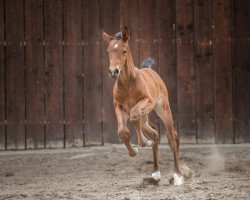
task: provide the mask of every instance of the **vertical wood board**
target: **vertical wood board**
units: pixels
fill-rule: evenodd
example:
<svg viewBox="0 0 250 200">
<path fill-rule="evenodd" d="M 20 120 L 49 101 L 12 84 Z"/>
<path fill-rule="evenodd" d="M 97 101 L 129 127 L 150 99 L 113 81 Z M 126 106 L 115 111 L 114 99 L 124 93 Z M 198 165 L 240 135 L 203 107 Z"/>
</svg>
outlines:
<svg viewBox="0 0 250 200">
<path fill-rule="evenodd" d="M 7 129 L 7 149 L 25 149 L 25 70 L 24 31 L 24 8 L 23 1 L 17 0 L 12 1 L 5 1 L 6 25 L 6 40 L 7 44 L 6 49 L 6 101 L 6 112 L 8 122 Z"/>
<path fill-rule="evenodd" d="M 83 2 L 80 0 L 64 0 L 63 3 L 64 27 L 64 43 L 65 41 L 64 50 L 64 84 L 65 88 L 64 92 L 65 104 L 65 143 L 66 147 L 74 147 L 83 146 L 83 137 L 82 114 L 82 77 L 83 55 L 82 36 L 83 32 L 82 27 L 83 29 L 82 4 Z"/>
<path fill-rule="evenodd" d="M 233 113 L 232 90 L 232 50 L 230 38 L 231 38 L 231 28 L 232 24 L 231 7 L 231 1 L 225 0 L 214 1 L 214 21 L 215 25 L 214 36 L 215 39 L 214 44 L 214 75 L 215 109 L 215 143 L 233 143 Z"/>
<path fill-rule="evenodd" d="M 84 60 L 84 133 L 85 141 L 86 145 L 100 145 L 103 143 L 102 116 L 102 82 L 101 49 L 101 45 L 100 12 L 100 5 L 98 0 L 93 1 L 87 1 L 85 4 L 85 25 L 84 29 L 85 35 Z M 112 110 L 108 110 L 107 112 L 112 112 Z"/>
<path fill-rule="evenodd" d="M 250 128 L 250 104 L 249 106 L 250 98 L 250 38 L 250 28 L 249 24 L 250 20 L 250 14 L 249 10 L 250 6 L 250 1 L 246 0 L 235 0 L 233 5 L 234 23 L 234 56 L 234 70 L 233 89 L 235 112 L 235 143 L 250 143 L 250 136 L 249 132 Z"/>
<path fill-rule="evenodd" d="M 198 143 L 214 143 L 214 103 L 213 88 L 214 84 L 213 79 L 213 2 L 204 0 L 195 0 L 194 10 L 195 16 L 194 15 L 195 25 L 195 52 L 194 59 L 195 57 L 196 79 L 196 94 L 197 132 L 197 137 Z"/>
<path fill-rule="evenodd" d="M 177 10 L 177 48 L 177 78 L 178 82 L 177 86 L 178 94 L 178 124 L 179 128 L 180 140 L 183 143 L 196 143 L 196 123 L 195 100 L 195 78 L 194 51 L 194 19 L 193 12 L 194 6 L 192 0 L 183 1 L 181 0 L 177 0 L 176 8 Z"/>
<path fill-rule="evenodd" d="M 45 94 L 45 105 L 46 127 L 46 148 L 60 148 L 64 146 L 64 129 L 63 124 L 64 120 L 63 95 L 63 50 L 62 41 L 63 37 L 62 12 L 62 0 L 56 0 L 52 1 L 48 0 L 44 0 L 44 5 L 45 32 L 45 44 L 46 42 L 45 51 L 45 85 L 46 89 Z"/>
<path fill-rule="evenodd" d="M 4 22 L 4 0 L 0 0 L 0 150 L 4 150 L 5 148 L 5 64 L 4 39 L 4 27 L 5 29 Z"/>
<path fill-rule="evenodd" d="M 43 23 L 43 0 L 32 1 L 34 0 L 25 0 L 25 29 L 26 51 L 26 111 L 27 119 L 26 138 L 27 148 L 37 149 L 38 148 L 44 148 L 45 141 L 44 138 L 44 74 L 44 49 L 43 42 L 44 38 Z"/>
</svg>

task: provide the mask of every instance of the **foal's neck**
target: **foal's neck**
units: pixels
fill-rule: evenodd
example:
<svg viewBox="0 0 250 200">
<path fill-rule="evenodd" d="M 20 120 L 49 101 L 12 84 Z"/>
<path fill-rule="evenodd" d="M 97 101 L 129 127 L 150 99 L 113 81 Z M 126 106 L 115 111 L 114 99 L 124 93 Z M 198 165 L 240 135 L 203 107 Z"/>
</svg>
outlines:
<svg viewBox="0 0 250 200">
<path fill-rule="evenodd" d="M 136 67 L 134 65 L 131 53 L 129 49 L 129 48 L 128 46 L 126 61 L 124 66 L 121 72 L 121 74 L 118 80 L 118 84 L 119 82 L 123 84 L 129 85 L 129 84 L 133 79 L 134 81 L 135 75 L 135 69 Z"/>
</svg>

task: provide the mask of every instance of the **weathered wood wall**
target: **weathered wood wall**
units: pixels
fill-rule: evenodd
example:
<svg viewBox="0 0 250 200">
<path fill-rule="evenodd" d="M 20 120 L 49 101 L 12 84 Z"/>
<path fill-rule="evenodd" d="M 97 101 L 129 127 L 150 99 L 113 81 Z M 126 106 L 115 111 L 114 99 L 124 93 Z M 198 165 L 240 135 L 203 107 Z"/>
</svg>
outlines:
<svg viewBox="0 0 250 200">
<path fill-rule="evenodd" d="M 130 46 L 134 61 L 137 66 L 147 57 L 154 57 L 158 64 L 154 69 L 158 72 L 168 86 L 171 106 L 175 124 L 183 143 L 237 143 L 250 142 L 250 25 L 250 1 L 246 0 L 65 0 L 0 0 L 0 149 L 23 149 L 73 147 L 89 145 L 101 145 L 105 143 L 115 143 L 119 142 L 116 132 L 117 126 L 113 109 L 112 96 L 112 88 L 114 81 L 109 78 L 107 70 L 108 58 L 105 45 L 102 41 L 101 35 L 102 29 L 113 35 L 126 24 L 131 32 Z M 152 115 L 152 119 L 157 125 L 161 135 L 161 141 L 166 143 L 165 129 L 159 119 Z M 132 138 L 135 143 L 135 133 L 132 129 Z"/>
</svg>

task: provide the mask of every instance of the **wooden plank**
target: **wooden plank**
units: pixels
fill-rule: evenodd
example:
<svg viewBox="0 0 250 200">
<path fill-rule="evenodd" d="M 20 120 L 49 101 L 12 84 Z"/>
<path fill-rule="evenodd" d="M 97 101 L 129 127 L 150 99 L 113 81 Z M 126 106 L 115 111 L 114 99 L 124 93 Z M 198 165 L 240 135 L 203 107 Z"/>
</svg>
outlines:
<svg viewBox="0 0 250 200">
<path fill-rule="evenodd" d="M 26 47 L 26 117 L 27 121 L 26 134 L 26 140 L 27 148 L 30 149 L 44 148 L 45 141 L 44 138 L 44 88 L 44 49 L 43 42 L 44 38 L 43 29 L 43 0 L 32 1 L 34 0 L 25 0 L 25 38 L 27 46 Z"/>
<path fill-rule="evenodd" d="M 177 77 L 178 85 L 177 83 L 178 97 L 178 118 L 179 122 L 178 124 L 179 128 L 180 140 L 183 143 L 196 143 L 196 126 L 195 103 L 195 78 L 194 55 L 194 22 L 193 9 L 194 5 L 192 0 L 183 1 L 181 0 L 177 0 L 176 4 L 177 8 Z"/>
<path fill-rule="evenodd" d="M 0 150 L 6 149 L 5 148 L 5 62 L 4 43 L 4 4 L 4 0 L 0 0 Z"/>
<path fill-rule="evenodd" d="M 108 143 L 117 143 L 119 140 L 117 134 L 117 122 L 114 111 L 113 102 L 113 90 L 114 80 L 111 79 L 108 74 L 108 67 L 109 65 L 107 51 L 107 45 L 103 42 L 102 49 L 102 74 L 103 74 L 102 78 L 103 82 L 103 125 L 104 141 Z M 120 0 L 113 1 L 111 0 L 104 0 L 106 1 L 101 1 L 101 8 L 102 27 L 103 31 L 107 32 L 109 34 L 113 35 L 120 30 Z"/>
<path fill-rule="evenodd" d="M 130 51 L 131 51 L 134 64 L 138 67 L 140 66 L 139 55 L 140 57 L 139 50 L 139 18 L 138 14 L 139 8 L 139 0 L 122 0 L 121 3 L 121 29 L 125 26 L 127 26 L 129 30 L 130 35 L 129 44 Z M 131 142 L 133 143 L 137 143 L 137 136 L 134 129 L 129 121 L 129 119 L 127 124 L 131 134 Z"/>
<path fill-rule="evenodd" d="M 82 0 L 64 0 L 63 4 L 64 22 L 64 39 L 65 43 L 64 52 L 64 79 L 65 92 L 64 96 L 65 100 L 65 119 L 66 123 L 65 128 L 65 143 L 66 147 L 73 147 L 83 146 L 83 137 L 82 114 L 82 67 L 83 63 L 82 54 L 83 50 L 82 43 Z"/>
<path fill-rule="evenodd" d="M 197 137 L 198 143 L 214 143 L 214 124 L 213 120 L 214 116 L 213 89 L 213 47 L 212 43 L 213 37 L 213 2 L 204 0 L 195 0 L 194 10 L 195 30 L 195 57 L 196 79 L 196 107 L 197 129 Z"/>
<path fill-rule="evenodd" d="M 233 125 L 232 121 L 233 117 L 232 94 L 232 60 L 231 43 L 229 39 L 231 36 L 231 23 L 232 19 L 231 12 L 231 1 L 225 0 L 218 0 L 214 2 L 214 21 L 215 25 L 214 36 L 215 40 L 214 49 L 214 67 L 215 101 L 215 139 L 216 143 L 233 143 Z"/>
<path fill-rule="evenodd" d="M 101 40 L 100 17 L 100 5 L 98 0 L 90 1 L 85 3 L 85 21 L 84 25 L 85 37 L 84 58 L 84 121 L 84 133 L 85 141 L 86 145 L 91 145 L 95 144 L 99 145 L 103 143 L 102 124 L 102 80 L 101 55 Z"/>
<path fill-rule="evenodd" d="M 176 46 L 175 42 L 176 36 L 176 7 L 175 0 L 159 0 L 159 10 L 158 33 L 158 58 L 159 74 L 167 86 L 169 95 L 169 99 L 176 130 L 178 127 L 178 115 L 177 92 L 177 71 L 176 50 Z M 167 143 L 166 130 L 163 123 L 161 121 L 161 143 Z"/>
<path fill-rule="evenodd" d="M 7 128 L 7 149 L 25 149 L 25 76 L 24 45 L 24 20 L 23 5 L 23 1 L 17 0 L 12 1 L 5 1 L 6 21 L 6 39 L 7 43 L 6 52 L 6 83 L 7 81 L 6 89 L 7 111 L 6 111 L 8 123 Z"/>
<path fill-rule="evenodd" d="M 157 34 L 157 27 L 158 9 L 157 11 L 158 6 L 156 2 L 152 0 L 139 0 L 139 27 L 140 47 L 140 61 L 142 61 L 147 58 L 150 57 L 154 58 L 157 62 Z M 158 66 L 157 66 L 153 69 L 158 72 Z M 148 19 L 147 23 L 145 23 L 145 19 Z"/>
<path fill-rule="evenodd" d="M 158 19 L 158 2 L 157 2 L 153 0 L 139 0 L 139 35 L 140 41 L 139 45 L 140 63 L 144 60 L 149 57 L 153 58 L 157 62 L 158 60 L 158 49 L 157 51 L 158 46 L 157 42 L 158 36 L 158 27 L 157 23 Z M 160 124 L 160 120 L 157 115 L 153 111 L 149 116 L 150 121 L 157 126 L 157 127 L 159 131 Z M 158 67 L 158 63 L 155 64 L 157 65 L 151 69 L 155 70 L 157 73 L 159 69 Z M 147 19 L 147 23 L 145 23 L 145 19 Z"/>
<path fill-rule="evenodd" d="M 45 85 L 46 89 L 45 94 L 45 104 L 46 126 L 46 148 L 56 148 L 64 146 L 64 133 L 63 122 L 64 118 L 63 113 L 63 57 L 62 38 L 63 34 L 62 27 L 62 0 L 56 0 L 52 1 L 48 0 L 44 0 L 44 5 L 45 32 L 45 39 L 46 43 L 45 50 Z"/>
<path fill-rule="evenodd" d="M 234 51 L 234 88 L 233 88 L 235 112 L 235 143 L 250 143 L 250 136 L 249 132 L 250 128 L 250 107 L 249 103 L 250 99 L 250 89 L 249 91 L 250 79 L 250 28 L 249 24 L 250 18 L 249 7 L 250 9 L 250 1 L 246 0 L 240 0 L 242 1 L 236 0 L 238 1 L 234 1 L 233 9 L 234 17 L 234 36 L 235 40 Z"/>
<path fill-rule="evenodd" d="M 139 23 L 138 15 L 139 7 L 139 0 L 122 0 L 121 3 L 121 28 L 122 28 L 125 26 L 127 26 L 129 30 L 130 35 L 129 44 L 130 50 L 132 54 L 134 65 L 135 63 L 135 66 L 139 67 L 140 63 L 139 58 L 139 46 L 138 42 L 139 36 L 139 31 L 138 27 Z"/>
</svg>

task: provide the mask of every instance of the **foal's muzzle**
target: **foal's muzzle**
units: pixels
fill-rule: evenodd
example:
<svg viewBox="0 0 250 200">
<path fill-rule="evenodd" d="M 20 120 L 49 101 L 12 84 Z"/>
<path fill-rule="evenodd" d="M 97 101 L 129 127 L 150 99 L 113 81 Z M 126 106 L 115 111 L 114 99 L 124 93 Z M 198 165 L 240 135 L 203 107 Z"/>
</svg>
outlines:
<svg viewBox="0 0 250 200">
<path fill-rule="evenodd" d="M 117 79 L 119 75 L 119 71 L 116 67 L 114 70 L 110 70 L 109 68 L 109 73 L 112 78 Z"/>
</svg>

